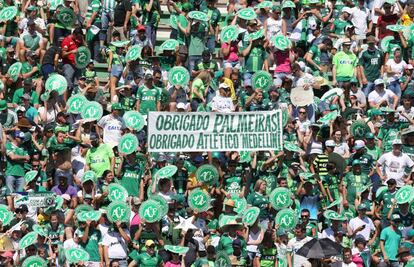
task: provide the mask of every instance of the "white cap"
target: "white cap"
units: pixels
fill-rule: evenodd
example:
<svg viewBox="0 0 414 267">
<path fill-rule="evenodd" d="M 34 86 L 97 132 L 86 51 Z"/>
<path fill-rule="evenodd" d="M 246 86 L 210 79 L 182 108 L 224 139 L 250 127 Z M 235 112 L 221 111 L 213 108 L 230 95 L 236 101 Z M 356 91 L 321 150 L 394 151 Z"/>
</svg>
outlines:
<svg viewBox="0 0 414 267">
<path fill-rule="evenodd" d="M 16 108 L 16 112 L 20 111 L 25 112 L 26 110 L 24 106 L 19 106 Z"/>
<path fill-rule="evenodd" d="M 354 144 L 354 149 L 360 149 L 365 147 L 365 142 L 362 140 L 356 140 Z"/>
<path fill-rule="evenodd" d="M 379 78 L 380 79 L 376 79 L 374 82 L 374 86 L 375 85 L 385 84 L 385 81 L 384 80 Z"/>
<path fill-rule="evenodd" d="M 229 88 L 229 85 L 226 83 L 220 83 L 219 88 Z"/>
<path fill-rule="evenodd" d="M 275 78 L 273 83 L 276 87 L 280 87 L 282 84 L 282 80 L 279 78 Z"/>
<path fill-rule="evenodd" d="M 347 12 L 348 14 L 352 14 L 352 9 L 348 7 L 344 7 L 343 9 L 342 7 L 342 12 Z"/>
<path fill-rule="evenodd" d="M 405 69 L 410 69 L 410 70 L 414 68 L 411 64 L 407 64 L 405 67 Z"/>
<path fill-rule="evenodd" d="M 392 145 L 402 145 L 402 143 L 401 139 L 397 138 L 398 139 L 394 139 L 392 143 Z"/>
<path fill-rule="evenodd" d="M 177 102 L 176 108 L 179 109 L 184 109 L 185 110 L 186 108 L 186 104 L 182 103 L 184 102 L 179 102 L 178 104 Z"/>
<path fill-rule="evenodd" d="M 336 145 L 334 141 L 332 140 L 329 140 L 325 141 L 325 146 L 328 147 L 335 147 Z"/>
</svg>

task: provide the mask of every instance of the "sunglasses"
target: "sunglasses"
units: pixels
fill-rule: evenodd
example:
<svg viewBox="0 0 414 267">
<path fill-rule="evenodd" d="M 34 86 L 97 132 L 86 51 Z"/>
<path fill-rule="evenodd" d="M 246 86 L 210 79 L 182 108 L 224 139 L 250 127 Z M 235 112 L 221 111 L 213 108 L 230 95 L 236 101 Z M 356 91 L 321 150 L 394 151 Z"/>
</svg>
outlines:
<svg viewBox="0 0 414 267">
<path fill-rule="evenodd" d="M 300 111 L 299 114 L 306 114 L 306 111 Z"/>
<path fill-rule="evenodd" d="M 301 218 L 308 218 L 310 216 L 308 215 L 301 215 Z"/>
</svg>

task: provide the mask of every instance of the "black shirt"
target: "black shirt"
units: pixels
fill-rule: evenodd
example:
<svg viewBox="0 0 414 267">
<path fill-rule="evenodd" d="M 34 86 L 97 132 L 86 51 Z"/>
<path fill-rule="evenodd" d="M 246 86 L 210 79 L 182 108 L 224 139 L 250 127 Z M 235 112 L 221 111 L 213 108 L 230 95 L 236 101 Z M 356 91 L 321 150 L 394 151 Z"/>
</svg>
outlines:
<svg viewBox="0 0 414 267">
<path fill-rule="evenodd" d="M 127 11 L 132 11 L 131 2 L 127 0 L 120 0 L 122 1 L 117 1 L 116 4 L 114 11 L 114 26 L 117 27 L 122 27 L 124 24 L 125 19 Z"/>
</svg>

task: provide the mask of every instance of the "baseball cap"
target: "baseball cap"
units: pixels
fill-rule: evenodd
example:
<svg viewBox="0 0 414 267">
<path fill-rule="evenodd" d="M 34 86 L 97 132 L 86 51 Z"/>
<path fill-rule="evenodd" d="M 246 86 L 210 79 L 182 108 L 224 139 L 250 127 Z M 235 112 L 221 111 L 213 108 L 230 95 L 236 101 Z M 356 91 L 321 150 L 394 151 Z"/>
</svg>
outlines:
<svg viewBox="0 0 414 267">
<path fill-rule="evenodd" d="M 368 208 L 366 204 L 364 203 L 362 203 L 358 205 L 357 209 L 360 210 L 367 210 Z"/>
<path fill-rule="evenodd" d="M 352 166 L 359 165 L 361 164 L 361 161 L 357 159 L 356 159 L 352 161 Z"/>
<path fill-rule="evenodd" d="M 367 37 L 367 44 L 372 43 L 376 43 L 376 41 L 375 36 L 371 35 Z"/>
<path fill-rule="evenodd" d="M 14 254 L 12 251 L 6 251 L 1 254 L 0 255 L 1 257 L 6 258 L 12 258 Z"/>
<path fill-rule="evenodd" d="M 24 204 L 20 205 L 17 209 L 16 207 L 16 211 L 19 211 L 28 212 L 28 208 L 27 205 Z"/>
<path fill-rule="evenodd" d="M 144 79 L 153 79 L 153 72 L 151 70 L 148 70 L 145 72 Z"/>
<path fill-rule="evenodd" d="M 121 104 L 119 103 L 113 103 L 111 107 L 112 110 L 122 110 L 123 109 Z"/>
<path fill-rule="evenodd" d="M 396 214 L 392 214 L 391 217 L 391 221 L 401 221 L 401 219 L 400 215 L 395 213 Z"/>
<path fill-rule="evenodd" d="M 368 139 L 375 139 L 375 135 L 373 133 L 369 132 L 370 133 L 366 133 L 365 138 Z"/>
<path fill-rule="evenodd" d="M 23 84 L 26 85 L 32 85 L 33 84 L 33 80 L 30 78 L 28 78 L 24 80 Z"/>
<path fill-rule="evenodd" d="M 156 243 L 152 240 L 148 240 L 145 242 L 145 246 L 148 247 L 156 245 L 154 244 Z"/>
<path fill-rule="evenodd" d="M 132 200 L 133 205 L 140 205 L 141 203 L 141 199 L 140 201 L 139 197 L 133 197 Z"/>
<path fill-rule="evenodd" d="M 356 140 L 355 142 L 354 149 L 355 149 L 357 150 L 365 147 L 365 142 L 362 140 Z"/>
<path fill-rule="evenodd" d="M 342 10 L 342 12 L 345 12 L 349 14 L 352 14 L 352 9 L 348 7 L 344 7 Z"/>
<path fill-rule="evenodd" d="M 345 28 L 345 30 L 351 29 L 355 29 L 355 26 L 353 25 L 347 25 Z"/>
<path fill-rule="evenodd" d="M 141 25 L 139 25 L 135 28 L 137 28 L 137 31 L 145 31 L 145 29 L 146 31 L 145 26 Z"/>
<path fill-rule="evenodd" d="M 374 85 L 378 85 L 385 84 L 384 80 L 382 79 L 377 79 L 374 81 Z"/>
<path fill-rule="evenodd" d="M 273 13 L 274 12 L 277 11 L 281 12 L 281 7 L 276 5 L 275 4 L 272 8 Z"/>
<path fill-rule="evenodd" d="M 334 141 L 332 140 L 329 140 L 325 141 L 325 146 L 328 147 L 335 147 L 336 145 Z"/>
<path fill-rule="evenodd" d="M 398 139 L 394 139 L 392 142 L 392 145 L 402 145 L 402 143 L 401 139 L 397 138 Z"/>
<path fill-rule="evenodd" d="M 24 133 L 20 131 L 16 131 L 14 134 L 14 135 L 15 138 L 19 138 L 24 139 L 25 138 L 25 134 Z"/>
<path fill-rule="evenodd" d="M 405 67 L 405 69 L 411 69 L 409 70 L 413 69 L 414 69 L 414 68 L 411 64 L 407 64 Z"/>
<path fill-rule="evenodd" d="M 242 245 L 240 239 L 238 239 L 238 238 L 234 240 L 232 244 L 233 247 L 236 247 L 241 248 Z"/>
</svg>

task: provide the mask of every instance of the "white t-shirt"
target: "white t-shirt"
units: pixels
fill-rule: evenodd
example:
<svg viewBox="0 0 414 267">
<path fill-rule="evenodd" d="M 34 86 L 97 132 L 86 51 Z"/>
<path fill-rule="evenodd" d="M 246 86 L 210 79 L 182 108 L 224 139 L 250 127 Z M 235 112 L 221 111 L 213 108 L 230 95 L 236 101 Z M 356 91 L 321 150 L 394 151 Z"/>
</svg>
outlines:
<svg viewBox="0 0 414 267">
<path fill-rule="evenodd" d="M 306 236 L 306 237 L 300 240 L 296 240 L 298 239 L 295 237 L 288 242 L 288 250 L 291 251 L 292 251 L 293 259 L 293 266 L 296 267 L 301 267 L 303 263 L 305 263 L 307 260 L 308 259 L 300 255 L 297 255 L 296 252 L 305 244 L 311 240 L 312 240 L 312 237 L 310 237 Z"/>
<path fill-rule="evenodd" d="M 108 247 L 108 257 L 111 259 L 126 259 L 128 255 L 128 246 L 123 238 L 120 233 L 110 231 L 107 234 L 103 236 L 102 244 Z M 130 234 L 128 229 L 124 229 L 125 233 L 128 235 Z"/>
<path fill-rule="evenodd" d="M 124 123 L 122 118 L 120 117 L 115 117 L 111 114 L 110 114 L 101 118 L 98 123 L 98 126 L 102 128 L 103 130 L 103 143 L 108 144 L 112 147 L 117 146 L 119 143 L 120 138 L 121 140 L 122 130 L 124 127 Z"/>
<path fill-rule="evenodd" d="M 399 187 L 404 186 L 403 175 L 404 177 L 405 168 L 412 168 L 414 165 L 414 163 L 408 155 L 402 152 L 399 156 L 395 156 L 393 152 L 392 151 L 382 155 L 377 162 L 378 164 L 382 165 L 388 180 L 392 178 L 396 180 L 398 188 Z"/>
<path fill-rule="evenodd" d="M 377 104 L 383 101 L 383 100 L 387 100 L 389 104 L 392 103 L 392 99 L 395 95 L 392 91 L 388 89 L 384 89 L 384 91 L 380 93 L 379 93 L 375 90 L 372 91 L 368 96 L 368 101 L 370 102 L 374 102 L 372 103 Z"/>
<path fill-rule="evenodd" d="M 328 238 L 335 242 L 336 242 L 334 235 L 334 232 L 331 227 L 324 229 L 321 234 L 320 237 L 321 238 Z"/>
<path fill-rule="evenodd" d="M 302 86 L 307 85 L 312 86 L 314 82 L 314 78 L 311 74 L 307 73 L 305 73 L 301 76 L 303 77 L 295 77 L 293 80 L 293 87 L 304 87 Z"/>
<path fill-rule="evenodd" d="M 216 95 L 212 100 L 211 105 L 212 103 L 212 111 L 224 112 L 226 113 L 231 112 L 235 110 L 231 97 L 224 97 L 220 95 Z"/>
<path fill-rule="evenodd" d="M 355 237 L 353 238 L 355 239 L 359 237 L 363 237 L 367 242 L 369 240 L 371 231 L 375 231 L 375 227 L 372 221 L 369 217 L 365 216 L 364 219 L 362 219 L 358 217 L 352 218 L 349 222 L 348 226 L 349 230 L 353 232 L 354 231 L 361 226 L 365 225 L 365 228 L 362 230 L 356 233 Z"/>
<path fill-rule="evenodd" d="M 341 142 L 343 143 L 337 144 L 336 145 L 333 152 L 334 152 L 342 156 L 346 154 L 348 151 L 349 153 L 349 147 L 347 143 L 345 142 Z"/>
<path fill-rule="evenodd" d="M 361 9 L 362 8 L 356 6 L 352 8 L 351 7 L 352 13 L 351 23 L 355 26 L 355 34 L 361 36 L 365 36 L 366 34 L 367 27 L 368 23 L 371 19 L 371 13 L 369 9 L 365 7 Z"/>
<path fill-rule="evenodd" d="M 398 107 L 397 107 L 396 111 L 399 112 L 400 112 L 400 111 L 408 114 L 410 119 L 414 118 L 414 107 L 410 107 L 409 110 L 406 110 L 402 105 Z M 403 122 L 408 122 L 408 121 L 404 116 L 400 115 L 399 116 L 399 120 Z"/>
<path fill-rule="evenodd" d="M 393 82 L 399 80 L 399 79 L 402 75 L 404 70 L 407 65 L 407 63 L 403 60 L 402 60 L 398 63 L 395 62 L 394 59 L 388 59 L 386 63 L 386 67 L 387 65 L 391 70 L 392 71 L 396 73 L 391 77 L 389 78 L 389 82 Z"/>
</svg>

